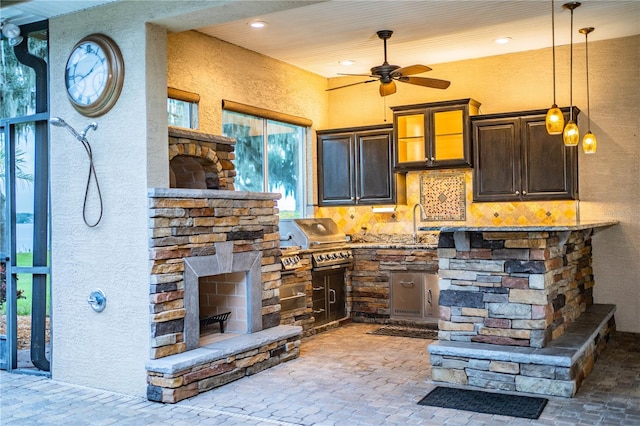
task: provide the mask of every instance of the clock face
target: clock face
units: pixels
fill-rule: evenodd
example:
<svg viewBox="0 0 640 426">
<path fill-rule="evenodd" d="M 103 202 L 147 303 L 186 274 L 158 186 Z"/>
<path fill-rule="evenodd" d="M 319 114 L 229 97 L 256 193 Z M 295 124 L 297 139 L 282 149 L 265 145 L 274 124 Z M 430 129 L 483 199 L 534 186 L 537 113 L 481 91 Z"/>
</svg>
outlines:
<svg viewBox="0 0 640 426">
<path fill-rule="evenodd" d="M 86 106 L 96 102 L 106 89 L 109 75 L 109 66 L 106 55 L 103 49 L 94 42 L 85 42 L 76 47 L 71 54 L 67 63 L 66 72 L 66 85 L 68 93 L 71 99 L 78 104 Z"/>
<path fill-rule="evenodd" d="M 68 97 L 74 108 L 84 115 L 92 117 L 102 115 L 112 108 L 118 97 L 122 88 L 124 76 L 124 66 L 120 50 L 113 40 L 103 34 L 92 34 L 81 40 L 72 50 L 67 61 L 65 72 L 65 83 Z"/>
</svg>

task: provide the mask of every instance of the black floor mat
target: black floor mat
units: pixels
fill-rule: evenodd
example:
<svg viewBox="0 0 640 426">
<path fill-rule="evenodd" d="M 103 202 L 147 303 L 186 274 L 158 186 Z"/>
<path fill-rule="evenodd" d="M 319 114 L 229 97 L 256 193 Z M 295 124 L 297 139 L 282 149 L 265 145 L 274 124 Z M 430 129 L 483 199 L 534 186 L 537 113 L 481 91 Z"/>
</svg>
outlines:
<svg viewBox="0 0 640 426">
<path fill-rule="evenodd" d="M 421 400 L 417 403 L 421 405 L 448 408 L 473 412 L 508 416 L 532 419 L 536 419 L 540 416 L 549 399 L 534 397 L 505 394 L 471 390 L 442 387 L 437 387 Z"/>
<path fill-rule="evenodd" d="M 388 325 L 375 330 L 367 333 L 367 334 L 391 336 L 437 340 L 438 336 L 438 329 L 424 328 L 410 327 L 394 325 Z"/>
</svg>

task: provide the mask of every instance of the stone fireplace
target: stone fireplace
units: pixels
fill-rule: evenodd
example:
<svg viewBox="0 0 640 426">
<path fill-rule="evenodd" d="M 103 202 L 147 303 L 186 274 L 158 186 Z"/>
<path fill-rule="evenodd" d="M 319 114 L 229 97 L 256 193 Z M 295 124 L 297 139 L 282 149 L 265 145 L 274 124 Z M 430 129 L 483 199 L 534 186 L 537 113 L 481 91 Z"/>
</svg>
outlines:
<svg viewBox="0 0 640 426">
<path fill-rule="evenodd" d="M 233 191 L 233 140 L 179 129 L 170 129 L 171 184 L 183 188 L 154 188 L 149 190 L 150 262 L 150 359 L 147 363 L 147 398 L 152 401 L 174 403 L 297 357 L 300 351 L 301 326 L 280 325 L 280 298 L 281 272 L 277 201 L 281 194 Z M 224 339 L 210 342 L 201 338 L 201 319 L 221 311 L 232 312 L 226 322 L 229 327 Z"/>
</svg>

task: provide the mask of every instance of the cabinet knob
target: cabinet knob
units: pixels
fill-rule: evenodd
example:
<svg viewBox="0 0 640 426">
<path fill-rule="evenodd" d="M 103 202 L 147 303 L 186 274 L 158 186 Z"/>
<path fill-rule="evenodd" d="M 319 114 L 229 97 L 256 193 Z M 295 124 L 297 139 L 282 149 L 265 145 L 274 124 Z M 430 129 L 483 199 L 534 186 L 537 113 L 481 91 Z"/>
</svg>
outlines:
<svg viewBox="0 0 640 426">
<path fill-rule="evenodd" d="M 431 161 L 435 161 L 435 157 L 431 157 Z"/>
<path fill-rule="evenodd" d="M 355 198 L 357 202 L 358 201 L 362 198 L 360 197 L 357 197 Z"/>
<path fill-rule="evenodd" d="M 525 191 L 523 191 L 522 194 L 525 195 L 528 193 Z"/>
<path fill-rule="evenodd" d="M 519 195 L 520 193 L 520 191 L 515 191 L 515 195 Z"/>
</svg>

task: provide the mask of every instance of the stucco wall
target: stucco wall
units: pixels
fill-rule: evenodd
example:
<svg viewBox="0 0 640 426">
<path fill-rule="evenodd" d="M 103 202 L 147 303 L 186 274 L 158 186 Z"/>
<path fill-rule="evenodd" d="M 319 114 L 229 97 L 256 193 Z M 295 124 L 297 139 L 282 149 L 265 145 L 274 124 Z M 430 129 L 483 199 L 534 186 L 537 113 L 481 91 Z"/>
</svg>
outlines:
<svg viewBox="0 0 640 426">
<path fill-rule="evenodd" d="M 146 81 L 167 77 L 154 71 L 147 72 L 143 46 L 147 44 L 147 33 L 144 23 L 124 20 L 116 13 L 86 14 L 86 19 L 66 17 L 50 21 L 50 57 L 51 115 L 61 117 L 78 130 L 94 119 L 98 124 L 98 130 L 88 134 L 104 204 L 104 215 L 99 225 L 90 229 L 82 221 L 82 208 L 89 160 L 80 143 L 71 137 L 64 129 L 51 128 L 52 280 L 52 313 L 53 335 L 52 374 L 53 379 L 144 396 L 146 376 L 144 365 L 149 356 L 148 267 L 147 194 L 147 142 L 153 139 L 153 132 L 148 130 Z M 102 32 L 113 38 L 121 49 L 125 63 L 125 78 L 122 94 L 112 110 L 103 116 L 92 119 L 80 115 L 71 107 L 64 94 L 64 68 L 68 53 L 76 42 L 88 34 Z M 88 294 L 95 288 L 103 289 L 107 298 L 106 310 L 96 314 L 87 303 Z M 96 218 L 97 194 L 94 187 L 89 195 L 89 219 Z M 153 178 L 157 185 L 163 179 Z M 166 153 L 165 145 L 158 147 Z"/>
<path fill-rule="evenodd" d="M 585 219 L 613 219 L 621 221 L 619 225 L 599 232 L 593 238 L 595 286 L 595 303 L 612 303 L 617 305 L 616 320 L 620 331 L 640 332 L 640 195 L 640 174 L 637 169 L 640 162 L 640 106 L 638 102 L 640 95 L 640 35 L 612 40 L 589 43 L 589 57 L 591 117 L 591 129 L 598 139 L 598 152 L 594 155 L 586 155 L 579 151 L 580 216 Z M 452 85 L 446 90 L 429 89 L 398 83 L 398 92 L 385 100 L 388 106 L 472 97 L 482 103 L 482 114 L 548 108 L 553 101 L 551 48 L 534 51 L 442 64 L 429 64 L 433 69 L 427 76 L 450 80 Z M 361 85 L 329 92 L 329 128 L 358 125 L 377 124 L 392 120 L 391 113 L 375 87 Z M 574 47 L 573 103 L 582 110 L 578 122 L 582 136 L 587 130 L 587 113 L 584 42 L 578 42 Z M 562 106 L 569 105 L 569 46 L 561 46 L 557 49 L 557 103 Z M 351 78 L 338 78 L 328 80 L 331 87 L 359 80 Z"/>
</svg>

